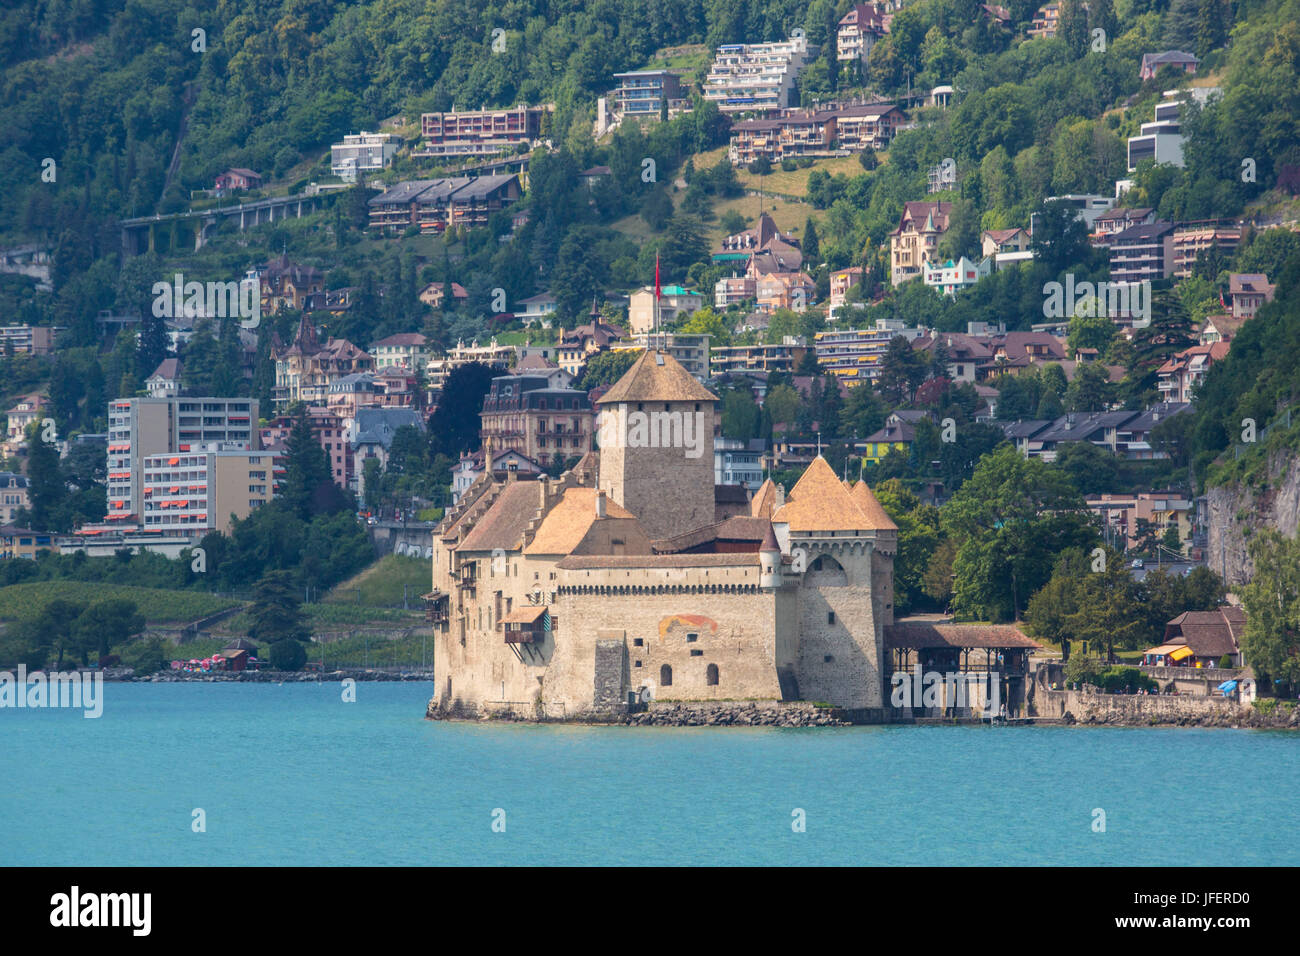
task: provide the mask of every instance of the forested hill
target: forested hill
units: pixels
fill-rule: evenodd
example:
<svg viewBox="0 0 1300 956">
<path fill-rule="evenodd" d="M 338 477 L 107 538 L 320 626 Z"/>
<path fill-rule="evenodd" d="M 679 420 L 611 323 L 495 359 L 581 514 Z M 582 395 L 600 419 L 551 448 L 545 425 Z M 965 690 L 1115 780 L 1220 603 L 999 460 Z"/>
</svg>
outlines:
<svg viewBox="0 0 1300 956">
<path fill-rule="evenodd" d="M 576 115 L 585 123 L 595 97 L 609 88 L 611 73 L 644 66 L 662 47 L 776 39 L 800 27 L 820 45 L 850 0 L 517 0 L 503 4 L 462 0 L 386 0 L 344 4 L 317 0 L 188 0 L 181 9 L 171 0 L 23 0 L 0 14 L 0 64 L 3 68 L 4 197 L 0 204 L 0 234 L 63 229 L 75 222 L 174 207 L 230 164 L 282 174 L 345 132 L 374 127 L 386 116 L 432 109 L 553 100 L 558 104 L 551 132 L 562 141 Z M 1191 150 L 1189 175 L 1176 184 L 1152 183 L 1153 190 L 1174 186 L 1179 213 L 1193 216 L 1240 205 L 1272 182 L 1275 165 L 1295 159 L 1300 101 L 1300 2 L 1288 0 L 1097 0 L 1091 13 L 1066 25 L 1060 40 L 1023 43 L 1023 30 L 991 32 L 975 0 L 916 0 L 898 14 L 865 79 L 873 94 L 954 82 L 965 99 L 936 139 L 960 163 L 988 167 L 991 179 L 1089 179 L 1112 174 L 1122 132 L 1119 116 L 1101 117 L 1140 89 L 1136 69 L 1144 52 L 1186 48 L 1203 57 L 1202 73 L 1220 71 L 1227 87 L 1224 108 L 1211 117 L 1204 154 Z M 824 56 L 800 78 L 806 93 L 833 94 L 837 68 Z M 165 197 L 163 187 L 189 89 L 194 97 L 178 175 Z M 62 190 L 38 189 L 42 159 L 55 158 Z M 1033 18 L 1033 0 L 1011 0 L 1007 5 L 1017 29 Z M 1256 185 L 1243 184 L 1237 172 L 1245 156 L 1258 163 Z M 1096 27 L 1108 31 L 1106 53 L 1093 52 L 1088 32 Z M 1079 163 L 1069 140 L 1089 140 L 1093 161 Z M 492 50 L 495 30 L 503 30 L 504 51 Z"/>
</svg>

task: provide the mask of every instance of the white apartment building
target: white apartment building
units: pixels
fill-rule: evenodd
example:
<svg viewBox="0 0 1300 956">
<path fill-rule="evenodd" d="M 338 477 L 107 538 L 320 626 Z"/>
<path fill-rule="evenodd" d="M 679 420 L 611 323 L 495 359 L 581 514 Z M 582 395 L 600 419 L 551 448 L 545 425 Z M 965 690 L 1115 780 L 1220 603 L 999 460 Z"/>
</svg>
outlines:
<svg viewBox="0 0 1300 956">
<path fill-rule="evenodd" d="M 358 172 L 382 170 L 389 165 L 400 144 L 398 135 L 363 132 L 356 134 L 345 135 L 343 142 L 331 146 L 331 172 L 346 182 L 356 182 Z"/>
<path fill-rule="evenodd" d="M 704 84 L 704 98 L 716 103 L 723 113 L 767 112 L 796 106 L 794 95 L 796 78 L 809 59 L 807 39 L 801 36 L 778 42 L 751 44 L 732 44 L 719 47 L 713 64 Z"/>
</svg>

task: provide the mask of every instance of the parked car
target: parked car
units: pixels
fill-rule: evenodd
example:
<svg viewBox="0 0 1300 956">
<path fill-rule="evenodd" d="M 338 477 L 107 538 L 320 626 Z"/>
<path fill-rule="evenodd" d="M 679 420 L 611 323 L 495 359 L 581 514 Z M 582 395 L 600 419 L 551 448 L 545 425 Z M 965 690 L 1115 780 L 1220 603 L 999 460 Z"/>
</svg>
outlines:
<svg viewBox="0 0 1300 956">
<path fill-rule="evenodd" d="M 1143 569 L 1145 565 L 1144 564 L 1144 560 L 1140 558 L 1135 558 L 1131 564 L 1131 568 L 1136 569 Z"/>
</svg>

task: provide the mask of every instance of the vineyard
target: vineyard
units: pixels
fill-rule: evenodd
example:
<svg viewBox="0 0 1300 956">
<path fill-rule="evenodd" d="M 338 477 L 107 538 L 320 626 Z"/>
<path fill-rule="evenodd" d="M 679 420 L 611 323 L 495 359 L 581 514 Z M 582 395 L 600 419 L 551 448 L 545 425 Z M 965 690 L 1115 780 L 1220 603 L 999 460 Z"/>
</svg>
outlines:
<svg viewBox="0 0 1300 956">
<path fill-rule="evenodd" d="M 149 624 L 188 623 L 230 607 L 241 602 L 200 592 L 170 590 L 89 582 L 59 580 L 21 583 L 0 588 L 0 620 L 18 620 L 39 615 L 52 600 L 61 599 L 85 605 L 104 600 L 121 599 L 133 601 Z"/>
</svg>

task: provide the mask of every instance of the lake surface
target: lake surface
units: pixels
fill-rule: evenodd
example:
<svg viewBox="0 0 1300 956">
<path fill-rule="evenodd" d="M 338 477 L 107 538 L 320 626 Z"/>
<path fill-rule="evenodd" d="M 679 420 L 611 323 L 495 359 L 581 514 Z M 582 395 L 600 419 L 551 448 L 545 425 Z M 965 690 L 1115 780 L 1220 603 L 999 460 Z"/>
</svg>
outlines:
<svg viewBox="0 0 1300 956">
<path fill-rule="evenodd" d="M 1 710 L 0 863 L 36 865 L 277 865 L 430 864 L 1295 865 L 1300 862 L 1295 813 L 1300 785 L 1300 735 L 1284 732 L 1185 729 L 925 727 L 787 729 L 590 727 L 433 722 L 422 719 L 431 683 L 359 683 L 355 703 L 344 703 L 339 684 L 230 684 L 106 684 L 103 717 L 85 720 L 79 710 Z M 1094 809 L 1105 810 L 1105 832 L 1093 832 Z M 204 811 L 206 833 L 192 830 L 195 809 Z M 806 832 L 793 832 L 794 810 L 803 810 Z"/>
</svg>

